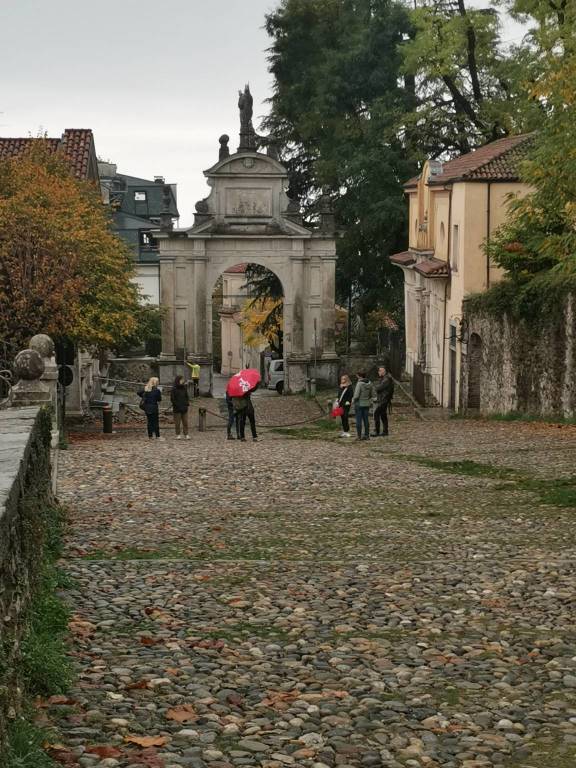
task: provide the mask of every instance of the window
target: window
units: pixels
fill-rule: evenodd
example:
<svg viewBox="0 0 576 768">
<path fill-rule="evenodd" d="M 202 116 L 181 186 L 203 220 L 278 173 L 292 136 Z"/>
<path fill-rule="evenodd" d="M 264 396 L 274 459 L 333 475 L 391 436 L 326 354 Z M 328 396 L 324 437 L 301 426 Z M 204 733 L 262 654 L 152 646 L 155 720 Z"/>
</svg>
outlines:
<svg viewBox="0 0 576 768">
<path fill-rule="evenodd" d="M 145 191 L 135 191 L 134 194 L 134 201 L 137 202 L 146 202 L 147 198 L 146 193 Z"/>
<path fill-rule="evenodd" d="M 451 266 L 454 271 L 458 271 L 459 263 L 459 225 L 454 225 L 453 228 L 452 251 Z"/>
<path fill-rule="evenodd" d="M 151 248 L 156 246 L 153 236 L 148 232 L 141 232 L 140 234 L 141 242 L 141 246 Z"/>
</svg>

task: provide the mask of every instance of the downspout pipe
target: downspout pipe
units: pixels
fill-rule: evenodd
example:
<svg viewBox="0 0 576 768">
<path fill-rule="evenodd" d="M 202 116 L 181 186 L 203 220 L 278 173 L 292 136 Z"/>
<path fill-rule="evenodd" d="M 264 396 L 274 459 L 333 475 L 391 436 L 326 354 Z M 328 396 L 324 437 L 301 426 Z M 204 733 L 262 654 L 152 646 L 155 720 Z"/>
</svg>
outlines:
<svg viewBox="0 0 576 768">
<path fill-rule="evenodd" d="M 442 404 L 444 408 L 445 369 L 446 347 L 447 305 L 447 297 L 449 280 L 451 280 L 451 272 L 449 271 L 450 277 L 446 280 L 444 290 L 444 307 L 443 326 L 442 363 L 441 392 Z M 447 253 L 449 265 L 450 266 L 451 247 L 452 239 L 451 233 L 452 227 L 451 223 L 452 201 L 452 189 L 451 187 L 449 194 L 448 227 Z"/>
<path fill-rule="evenodd" d="M 487 198 L 486 221 L 486 290 L 490 290 L 490 258 L 489 251 L 491 228 L 491 182 L 488 182 L 487 187 Z"/>
</svg>

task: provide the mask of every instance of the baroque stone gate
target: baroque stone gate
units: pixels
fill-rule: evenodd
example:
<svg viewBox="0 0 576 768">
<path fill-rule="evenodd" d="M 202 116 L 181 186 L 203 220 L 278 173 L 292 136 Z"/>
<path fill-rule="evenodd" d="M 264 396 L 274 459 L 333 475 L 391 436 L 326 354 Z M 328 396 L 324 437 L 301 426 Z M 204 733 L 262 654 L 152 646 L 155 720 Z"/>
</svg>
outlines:
<svg viewBox="0 0 576 768">
<path fill-rule="evenodd" d="M 303 227 L 298 204 L 287 196 L 288 173 L 275 157 L 274 145 L 269 142 L 266 154 L 259 152 L 251 118 L 251 97 L 248 88 L 240 96 L 241 124 L 240 145 L 236 153 L 230 155 L 227 135 L 220 138 L 220 161 L 204 173 L 212 192 L 196 205 L 195 223 L 189 230 L 171 230 L 169 219 L 155 235 L 159 242 L 161 304 L 164 310 L 160 364 L 160 380 L 167 382 L 185 369 L 185 360 L 201 365 L 200 390 L 209 393 L 212 388 L 212 295 L 217 279 L 226 269 L 241 263 L 254 263 L 268 268 L 280 279 L 284 294 L 284 332 L 285 390 L 295 392 L 304 390 L 306 377 L 315 375 L 320 379 L 334 384 L 337 376 L 337 358 L 334 345 L 336 252 L 334 234 L 334 218 L 325 200 L 321 205 L 318 229 Z"/>
</svg>

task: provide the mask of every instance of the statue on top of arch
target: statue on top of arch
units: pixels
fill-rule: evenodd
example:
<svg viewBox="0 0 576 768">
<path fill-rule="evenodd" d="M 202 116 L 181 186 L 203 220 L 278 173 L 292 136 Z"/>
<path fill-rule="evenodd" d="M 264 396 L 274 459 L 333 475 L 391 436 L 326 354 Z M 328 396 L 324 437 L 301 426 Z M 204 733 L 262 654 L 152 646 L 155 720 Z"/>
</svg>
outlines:
<svg viewBox="0 0 576 768">
<path fill-rule="evenodd" d="M 257 147 L 257 136 L 252 122 L 253 114 L 253 98 L 248 84 L 246 84 L 244 90 L 239 92 L 238 106 L 240 113 L 240 144 L 238 148 L 238 152 L 249 151 L 256 151 Z"/>
</svg>

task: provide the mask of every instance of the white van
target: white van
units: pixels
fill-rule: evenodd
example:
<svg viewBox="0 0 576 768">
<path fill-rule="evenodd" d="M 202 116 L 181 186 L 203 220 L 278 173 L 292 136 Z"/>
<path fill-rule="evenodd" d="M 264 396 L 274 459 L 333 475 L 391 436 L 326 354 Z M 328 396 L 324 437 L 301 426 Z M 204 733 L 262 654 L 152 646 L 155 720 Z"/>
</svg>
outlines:
<svg viewBox="0 0 576 768">
<path fill-rule="evenodd" d="M 266 385 L 267 389 L 275 389 L 280 394 L 282 394 L 284 386 L 284 360 L 280 359 L 271 360 L 268 369 L 267 374 Z"/>
</svg>

